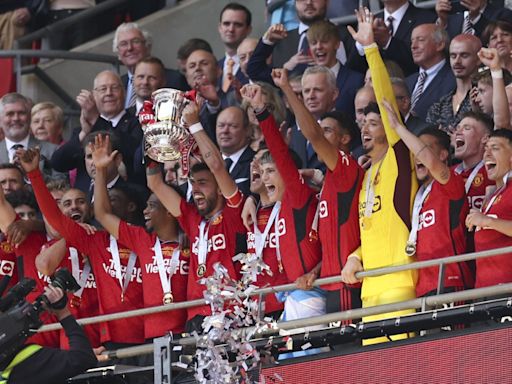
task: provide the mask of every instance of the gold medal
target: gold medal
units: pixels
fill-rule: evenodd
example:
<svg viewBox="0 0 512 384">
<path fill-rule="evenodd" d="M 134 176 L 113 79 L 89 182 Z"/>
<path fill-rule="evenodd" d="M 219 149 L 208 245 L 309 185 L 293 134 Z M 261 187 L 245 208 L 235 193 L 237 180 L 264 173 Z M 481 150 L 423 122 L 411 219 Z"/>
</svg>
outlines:
<svg viewBox="0 0 512 384">
<path fill-rule="evenodd" d="M 173 303 L 174 299 L 172 292 L 165 292 L 163 296 L 163 304 L 165 305 Z"/>
<path fill-rule="evenodd" d="M 203 277 L 205 274 L 207 269 L 205 264 L 200 264 L 197 269 L 197 276 L 199 277 Z"/>
<path fill-rule="evenodd" d="M 81 297 L 79 297 L 75 295 L 73 295 L 70 300 L 70 307 L 75 308 L 79 308 L 81 304 Z"/>
<path fill-rule="evenodd" d="M 369 217 L 363 217 L 362 222 L 362 228 L 365 230 L 369 230 L 371 227 L 371 218 Z"/>
<path fill-rule="evenodd" d="M 318 239 L 318 232 L 315 230 L 311 230 L 309 234 L 309 240 L 310 242 L 317 241 Z"/>
<path fill-rule="evenodd" d="M 416 244 L 410 241 L 408 241 L 405 248 L 405 252 L 407 256 L 414 256 L 416 252 Z"/>
</svg>

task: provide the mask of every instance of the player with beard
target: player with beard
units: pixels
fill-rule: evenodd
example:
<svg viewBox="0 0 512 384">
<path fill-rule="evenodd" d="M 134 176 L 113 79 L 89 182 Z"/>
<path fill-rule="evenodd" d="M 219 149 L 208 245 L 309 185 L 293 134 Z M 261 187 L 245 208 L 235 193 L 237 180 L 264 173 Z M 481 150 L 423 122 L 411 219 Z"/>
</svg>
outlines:
<svg viewBox="0 0 512 384">
<path fill-rule="evenodd" d="M 386 111 L 380 111 L 377 104 L 369 104 L 365 109 L 365 123 L 361 131 L 363 146 L 372 164 L 366 172 L 359 198 L 359 219 L 361 235 L 361 247 L 349 256 L 342 273 L 343 282 L 352 284 L 358 282 L 355 273 L 362 270 L 364 265 L 365 270 L 411 263 L 414 259 L 406 255 L 405 249 L 411 226 L 411 210 L 417 187 L 417 182 L 410 152 L 398 135 L 391 127 Z M 375 42 L 372 28 L 373 16 L 366 7 L 357 11 L 358 33 L 352 27 L 348 27 L 354 39 L 364 47 L 371 74 L 373 86 L 377 101 L 381 102 L 386 96 L 391 102 L 392 108 L 399 114 L 390 79 Z M 409 270 L 373 277 L 363 278 L 361 295 L 363 308 L 407 300 L 415 298 L 416 272 Z M 365 322 L 414 313 L 413 309 L 363 317 Z M 387 336 L 363 341 L 363 345 L 391 340 Z M 408 334 L 393 335 L 392 340 L 407 338 Z"/>
<path fill-rule="evenodd" d="M 245 206 L 242 215 L 247 231 L 247 245 L 248 251 L 257 254 L 270 269 L 270 272 L 264 272 L 257 276 L 256 285 L 260 287 L 272 286 L 276 286 L 288 283 L 288 280 L 284 271 L 281 259 L 281 255 L 277 243 L 277 234 L 276 221 L 280 208 L 280 203 L 271 201 L 263 180 L 263 168 L 268 173 L 270 169 L 267 165 L 271 163 L 271 159 L 267 148 L 263 148 L 256 152 L 253 162 L 251 163 L 250 186 L 251 193 L 259 195 L 259 203 L 255 209 L 255 217 L 251 216 L 252 209 Z M 274 294 L 268 294 L 265 298 L 265 313 L 271 315 L 277 319 L 283 308 L 283 304 L 279 302 Z M 253 199 L 247 199 L 246 204 L 254 204 Z"/>
<path fill-rule="evenodd" d="M 214 263 L 220 263 L 225 267 L 232 278 L 239 279 L 240 266 L 231 259 L 234 255 L 246 251 L 246 232 L 241 217 L 244 198 L 226 169 L 224 161 L 219 151 L 199 122 L 199 107 L 194 103 L 190 103 L 183 112 L 184 119 L 195 139 L 205 162 L 192 166 L 190 176 L 193 204 L 187 202 L 175 190 L 164 183 L 159 165 L 149 160 L 146 172 L 148 186 L 168 211 L 174 216 L 192 243 L 187 291 L 187 300 L 202 299 L 205 286 L 199 283 L 199 279 L 212 275 Z M 211 314 L 210 307 L 206 305 L 188 309 L 186 332 L 201 331 L 203 318 Z"/>
<path fill-rule="evenodd" d="M 137 254 L 142 268 L 142 282 L 144 306 L 149 307 L 157 306 L 186 300 L 189 249 L 181 250 L 179 238 L 179 228 L 175 218 L 164 208 L 154 194 L 149 197 L 144 214 L 146 229 L 131 225 L 113 214 L 107 191 L 106 174 L 108 165 L 113 162 L 116 152 L 109 153 L 110 148 L 108 136 L 104 137 L 100 135 L 95 137 L 95 142 L 91 149 L 96 171 L 94 190 L 95 201 L 94 206 L 95 217 L 104 228 L 119 241 Z M 170 313 L 166 312 L 149 315 L 144 317 L 144 332 L 146 340 L 150 340 L 156 337 L 160 337 L 170 331 L 178 334 L 183 331 L 186 318 L 186 309 L 178 309 Z"/>
<path fill-rule="evenodd" d="M 496 189 L 484 202 L 480 210 L 472 209 L 466 219 L 466 225 L 470 231 L 475 230 L 475 251 L 481 251 L 512 246 L 512 189 L 510 185 L 512 149 L 512 132 L 504 129 L 499 129 L 490 134 L 485 146 L 484 163 L 489 179 L 496 183 Z M 476 278 L 475 287 L 477 288 L 512 282 L 512 254 L 508 254 L 478 259 L 476 263 Z"/>
<path fill-rule="evenodd" d="M 317 288 L 312 289 L 312 284 L 317 277 L 320 271 L 321 252 L 320 243 L 317 238 L 309 236 L 317 207 L 318 202 L 315 191 L 305 183 L 292 156 L 285 142 L 273 117 L 265 105 L 260 86 L 253 84 L 242 87 L 242 95 L 251 105 L 255 112 L 269 149 L 272 160 L 264 161 L 260 159 L 263 179 L 270 201 L 282 204 L 277 218 L 278 232 L 278 255 L 281 255 L 281 261 L 288 280 L 296 283 L 298 289 L 287 293 L 284 309 L 283 320 L 292 320 L 325 314 L 325 295 L 323 291 Z"/>
<path fill-rule="evenodd" d="M 336 112 L 324 114 L 319 123 L 296 96 L 289 85 L 286 70 L 275 69 L 273 73 L 274 83 L 280 87 L 290 104 L 303 134 L 313 147 L 319 158 L 327 167 L 326 175 L 320 196 L 320 200 L 315 221 L 322 248 L 322 264 L 320 277 L 328 277 L 340 274 L 348 256 L 360 246 L 360 235 L 358 219 L 358 197 L 364 172 L 350 154 L 349 147 L 352 140 L 356 135 L 357 129 L 352 121 L 346 116 Z M 322 287 L 327 290 L 327 313 L 349 310 L 361 307 L 360 290 L 360 283 L 352 287 L 342 283 L 337 283 Z"/>
<path fill-rule="evenodd" d="M 66 244 L 81 253 L 88 256 L 96 281 L 100 310 L 102 314 L 122 312 L 142 307 L 142 285 L 141 270 L 138 264 L 136 255 L 103 230 L 91 233 L 73 220 L 77 215 L 77 210 L 72 210 L 69 218 L 62 212 L 48 190 L 37 167 L 40 153 L 36 150 L 30 149 L 21 153 L 21 163 L 31 182 L 40 208 L 48 223 L 66 240 Z M 114 349 L 144 342 L 144 334 L 143 323 L 136 317 L 128 318 L 100 324 L 100 342 L 109 349 Z M 64 201 L 60 203 L 65 206 Z"/>
<path fill-rule="evenodd" d="M 448 135 L 435 127 L 424 129 L 418 137 L 409 131 L 400 121 L 389 103 L 383 101 L 391 126 L 397 133 L 415 156 L 415 170 L 420 186 L 415 198 L 412 217 L 412 226 L 407 245 L 406 251 L 409 256 L 415 256 L 419 261 L 423 261 L 461 254 L 466 252 L 466 236 L 465 221 L 469 208 L 464 187 L 463 177 L 448 166 L 450 146 L 450 140 Z M 439 273 L 439 267 L 423 268 L 419 270 L 416 292 L 417 297 L 472 288 L 474 284 L 473 278 L 469 265 L 465 262 L 446 264 L 441 290 L 437 292 Z"/>
</svg>

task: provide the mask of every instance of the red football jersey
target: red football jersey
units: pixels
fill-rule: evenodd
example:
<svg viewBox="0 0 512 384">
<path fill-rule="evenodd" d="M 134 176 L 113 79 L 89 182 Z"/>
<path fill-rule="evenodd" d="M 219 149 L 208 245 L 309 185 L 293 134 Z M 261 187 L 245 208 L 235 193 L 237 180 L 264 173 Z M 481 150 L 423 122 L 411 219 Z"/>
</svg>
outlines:
<svg viewBox="0 0 512 384">
<path fill-rule="evenodd" d="M 476 288 L 494 285 L 502 283 L 508 283 L 512 282 L 512 253 L 480 259 L 476 259 L 476 281 L 475 286 Z M 475 233 L 475 247 L 477 252 L 486 250 L 512 246 L 512 238 L 502 233 L 495 230 L 485 228 L 477 229 Z M 496 197 L 490 207 L 483 205 L 483 212 L 488 208 L 486 215 L 505 220 L 512 220 L 512 188 L 508 184 L 505 189 Z"/>
<path fill-rule="evenodd" d="M 156 235 L 147 233 L 144 228 L 130 225 L 122 220 L 119 227 L 119 241 L 125 245 L 138 255 L 142 270 L 142 280 L 144 307 L 162 306 L 164 293 L 160 279 L 159 272 L 154 250 Z M 172 311 L 145 316 L 144 321 L 145 338 L 149 339 L 162 336 L 167 332 L 182 333 L 186 319 L 186 308 Z M 175 302 L 187 301 L 186 291 L 189 267 L 190 250 L 186 249 L 180 252 L 178 268 L 171 279 L 172 294 Z M 180 245 L 174 242 L 161 243 L 162 254 L 165 267 L 168 275 L 174 250 Z"/>
<path fill-rule="evenodd" d="M 358 203 L 360 190 L 364 172 L 355 159 L 339 150 L 337 164 L 333 171 L 327 170 L 326 175 L 320 197 L 319 212 L 318 233 L 322 249 L 322 258 L 321 277 L 339 276 L 345 264 L 348 256 L 360 246 L 360 233 L 358 215 Z M 322 287 L 329 290 L 339 289 L 344 285 L 340 283 L 334 283 Z M 346 310 L 351 309 L 351 305 L 342 307 Z"/>
<path fill-rule="evenodd" d="M 230 276 L 236 279 L 240 278 L 239 271 L 240 267 L 238 263 L 234 263 L 232 259 L 236 254 L 246 251 L 246 231 L 241 218 L 241 213 L 244 200 L 240 199 L 241 203 L 234 207 L 230 206 L 227 201 L 221 213 L 210 222 L 208 228 L 208 240 L 205 277 L 210 276 L 213 271 L 213 265 L 218 261 L 227 269 Z M 205 286 L 199 283 L 200 277 L 198 273 L 199 237 L 199 227 L 203 217 L 198 213 L 194 204 L 188 203 L 182 198 L 180 206 L 181 215 L 177 218 L 181 227 L 189 238 L 192 244 L 187 290 L 187 300 L 202 299 Z M 189 308 L 187 317 L 188 321 L 197 315 L 207 316 L 211 314 L 210 307 L 206 305 L 205 306 Z"/>
<path fill-rule="evenodd" d="M 291 157 L 287 146 L 272 115 L 266 110 L 257 116 L 261 128 L 264 134 L 267 145 L 271 153 L 277 168 L 286 186 L 282 201 L 278 224 L 280 250 L 287 250 L 282 252 L 283 266 L 288 279 L 293 282 L 298 278 L 310 271 L 321 261 L 321 248 L 319 239 L 309 237 L 315 215 L 318 202 L 315 192 L 308 186 L 300 175 Z"/>
<path fill-rule="evenodd" d="M 0 233 L 0 298 L 4 294 L 13 286 L 18 282 L 18 272 L 16 262 L 16 256 L 13 248 L 11 244 L 7 242 L 5 236 Z"/>
<path fill-rule="evenodd" d="M 40 209 L 50 225 L 66 239 L 68 245 L 74 247 L 80 252 L 88 256 L 96 281 L 101 314 L 106 314 L 138 309 L 143 306 L 142 291 L 142 275 L 140 266 L 137 260 L 131 272 L 128 286 L 123 296 L 120 283 L 116 276 L 114 260 L 110 251 L 110 235 L 104 231 L 98 231 L 90 235 L 76 222 L 62 214 L 54 199 L 46 187 L 40 171 L 36 170 L 28 174 L 31 181 Z M 100 324 L 101 342 L 109 341 L 120 343 L 144 343 L 144 333 L 143 322 L 137 316 Z M 131 253 L 129 249 L 122 245 L 118 244 L 122 278 L 125 278 L 128 263 Z"/>
<path fill-rule="evenodd" d="M 464 181 L 461 175 L 458 175 L 452 171 L 448 182 L 444 185 L 434 181 L 430 192 L 423 203 L 420 213 L 417 241 L 416 257 L 420 261 L 435 259 L 466 253 L 466 234 L 465 219 L 469 210 L 464 187 Z M 474 283 L 470 268 L 466 262 L 446 264 L 445 269 L 444 288 L 452 287 L 465 289 L 473 287 Z M 420 269 L 416 290 L 418 297 L 438 288 L 439 267 L 434 267 Z"/>
<path fill-rule="evenodd" d="M 264 242 L 262 256 L 263 261 L 268 265 L 272 273 L 271 277 L 266 271 L 257 276 L 257 280 L 255 284 L 259 287 L 266 287 L 287 284 L 288 280 L 284 271 L 280 271 L 276 247 L 277 243 L 275 227 L 275 221 L 269 230 Z M 259 208 L 257 212 L 257 224 L 259 231 L 263 234 L 273 208 L 273 206 Z M 274 294 L 270 293 L 265 296 L 265 313 L 270 313 L 283 309 L 284 304 L 278 301 Z M 255 233 L 251 231 L 247 233 L 247 251 L 251 253 L 256 253 Z"/>
<path fill-rule="evenodd" d="M 76 319 L 91 317 L 96 316 L 100 314 L 98 299 L 96 282 L 91 269 L 87 277 L 84 288 L 81 294 L 78 307 L 76 304 L 77 300 L 73 293 L 68 293 L 68 305 L 71 312 Z M 82 277 L 84 266 L 84 256 L 74 249 L 77 254 L 78 270 L 74 270 L 70 248 L 68 246 L 66 255 L 59 266 L 59 268 L 66 268 L 75 278 L 79 282 L 78 276 Z M 100 328 L 99 324 L 91 324 L 82 326 L 92 346 L 97 347 L 101 345 L 100 338 Z M 68 339 L 64 331 L 60 331 L 60 336 L 61 348 L 68 349 L 69 347 Z M 49 247 L 59 240 L 54 239 L 47 242 L 43 247 Z"/>
<path fill-rule="evenodd" d="M 45 234 L 38 232 L 31 232 L 28 236 L 15 250 L 18 262 L 18 271 L 23 271 L 23 277 L 29 278 L 35 280 L 36 286 L 34 290 L 26 296 L 26 300 L 31 303 L 39 296 L 43 293 L 44 287 L 51 282 L 50 278 L 38 271 L 35 265 L 35 260 L 43 245 L 47 242 L 47 238 Z M 38 333 L 29 338 L 27 342 L 38 344 L 43 346 L 59 348 L 60 344 L 60 331 L 51 331 L 47 332 Z M 44 324 L 49 324 L 58 322 L 57 318 L 47 312 L 42 312 L 40 318 Z"/>
<path fill-rule="evenodd" d="M 493 186 L 495 185 L 494 181 L 490 180 L 487 175 L 487 172 L 484 166 L 482 166 L 474 177 L 470 187 L 467 193 L 467 197 L 469 205 L 469 209 L 475 208 L 480 209 L 485 198 L 486 194 L 486 188 L 489 186 Z M 464 184 L 471 174 L 474 168 L 469 168 L 460 171 L 460 174 L 463 178 Z M 459 173 L 460 165 L 458 166 L 453 166 L 452 169 Z"/>
</svg>

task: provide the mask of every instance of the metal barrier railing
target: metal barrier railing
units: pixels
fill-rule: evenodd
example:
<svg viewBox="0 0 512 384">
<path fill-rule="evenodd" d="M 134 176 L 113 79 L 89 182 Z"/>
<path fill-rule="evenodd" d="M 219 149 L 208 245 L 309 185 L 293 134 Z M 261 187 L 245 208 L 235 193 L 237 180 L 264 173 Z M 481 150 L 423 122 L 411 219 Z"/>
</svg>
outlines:
<svg viewBox="0 0 512 384">
<path fill-rule="evenodd" d="M 512 246 L 502 248 L 447 257 L 446 258 L 415 262 L 407 264 L 387 267 L 359 272 L 356 275 L 357 278 L 372 277 L 408 270 L 416 270 L 427 267 L 439 266 L 447 264 L 489 257 L 512 252 Z M 159 306 L 97 316 L 78 320 L 79 324 L 84 325 L 121 319 L 131 317 L 141 316 L 197 306 L 206 304 L 205 300 L 201 299 Z M 255 290 L 250 296 L 258 296 L 273 293 L 288 291 L 296 289 L 296 285 L 292 283 L 273 287 L 268 287 Z M 316 280 L 313 285 L 318 286 L 341 282 L 341 275 Z M 38 330 L 41 332 L 55 330 L 62 328 L 58 322 L 53 324 L 45 325 Z M 368 316 L 374 314 L 372 308 L 363 308 L 356 311 L 362 311 L 359 317 Z M 352 314 L 356 310 L 352 310 L 346 319 L 354 318 Z M 378 313 L 385 313 L 390 310 L 386 310 Z M 469 290 L 459 293 L 471 292 Z"/>
</svg>

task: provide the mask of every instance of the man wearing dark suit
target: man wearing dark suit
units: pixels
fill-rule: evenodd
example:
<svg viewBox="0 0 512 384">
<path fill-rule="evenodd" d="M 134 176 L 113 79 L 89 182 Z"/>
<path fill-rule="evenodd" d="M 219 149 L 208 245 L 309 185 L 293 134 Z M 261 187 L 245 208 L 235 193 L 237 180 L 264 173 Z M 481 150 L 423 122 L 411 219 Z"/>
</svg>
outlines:
<svg viewBox="0 0 512 384">
<path fill-rule="evenodd" d="M 136 23 L 122 23 L 116 30 L 113 42 L 113 52 L 117 54 L 119 59 L 127 69 L 128 73 L 122 76 L 122 83 L 126 91 L 125 108 L 133 106 L 136 98 L 133 83 L 133 74 L 137 63 L 144 58 L 151 55 L 152 41 L 152 37 L 148 31 L 140 29 Z M 188 90 L 187 82 L 183 76 L 178 71 L 170 69 L 166 69 L 166 87 L 182 90 Z"/>
<path fill-rule="evenodd" d="M 512 20 L 512 12 L 508 9 L 495 5 L 489 4 L 487 0 L 462 0 L 458 9 L 454 8 L 449 0 L 437 0 L 436 5 L 436 10 L 438 17 L 438 24 L 446 28 L 450 39 L 459 34 L 468 33 L 481 37 L 483 32 L 490 21 L 499 20 Z"/>
<path fill-rule="evenodd" d="M 30 135 L 30 103 L 24 96 L 18 93 L 10 93 L 3 96 L 0 100 L 0 123 L 5 136 L 4 140 L 0 141 L 0 163 L 15 163 L 17 160 L 15 153 L 18 148 L 32 148 L 37 146 L 40 148 L 41 156 L 40 167 L 45 176 L 52 177 L 66 178 L 67 176 L 58 172 L 51 167 L 49 160 L 57 147 L 56 145 L 45 141 L 41 141 Z"/>
<path fill-rule="evenodd" d="M 452 91 L 456 86 L 454 77 L 449 62 L 445 59 L 445 54 L 448 39 L 446 31 L 440 27 L 434 24 L 423 24 L 414 29 L 412 35 L 411 49 L 414 61 L 420 68 L 418 73 L 409 76 L 406 80 L 408 86 L 411 93 L 411 113 L 425 121 L 428 108 L 442 97 Z"/>
<path fill-rule="evenodd" d="M 253 159 L 255 152 L 249 147 L 251 132 L 250 134 L 249 121 L 246 112 L 240 108 L 232 106 L 221 111 L 218 116 L 216 126 L 216 134 L 217 142 L 229 173 L 231 177 L 235 182 L 240 190 L 246 195 L 250 194 L 250 164 Z"/>
<path fill-rule="evenodd" d="M 308 41 L 306 37 L 306 33 L 310 26 L 317 21 L 321 20 L 325 20 L 327 7 L 327 0 L 312 1 L 296 1 L 295 4 L 298 18 L 300 21 L 299 28 L 288 31 L 285 31 L 283 26 L 279 24 L 270 27 L 260 40 L 248 64 L 248 72 L 249 76 L 252 81 L 263 81 L 272 84 L 270 73 L 270 68 L 285 68 L 294 74 L 300 74 L 304 72 L 308 65 L 314 63 L 310 55 Z M 347 58 L 347 52 L 353 47 L 353 41 L 344 27 L 338 27 L 341 43 L 336 55 L 339 61 L 344 64 Z M 272 62 L 270 66 L 266 65 L 266 61 L 272 54 Z"/>
<path fill-rule="evenodd" d="M 392 85 L 396 100 L 399 111 L 406 126 L 408 130 L 412 132 L 417 135 L 424 129 L 430 126 L 426 122 L 418 117 L 411 114 L 410 112 L 411 102 L 411 98 L 409 90 L 407 85 L 405 81 L 401 78 L 391 78 Z"/>
<path fill-rule="evenodd" d="M 422 24 L 435 22 L 436 16 L 433 12 L 415 6 L 407 0 L 383 0 L 384 9 L 383 12 L 376 14 L 376 19 L 374 25 L 374 33 L 375 39 L 380 48 L 383 59 L 396 61 L 407 76 L 417 71 L 417 67 L 412 58 L 410 49 L 411 37 L 412 32 L 415 27 Z M 360 44 L 356 43 L 356 49 L 352 51 L 347 64 L 352 68 L 365 73 L 367 66 L 363 48 Z"/>
<path fill-rule="evenodd" d="M 326 113 L 334 109 L 339 93 L 336 83 L 336 79 L 332 71 L 323 66 L 315 66 L 307 69 L 302 78 L 302 92 L 304 103 L 309 112 L 318 120 Z M 290 146 L 298 155 L 301 159 L 304 168 L 316 168 L 325 170 L 325 165 L 318 160 L 317 155 L 312 146 L 303 135 L 298 124 L 292 127 Z"/>
<path fill-rule="evenodd" d="M 137 116 L 142 108 L 144 101 L 151 100 L 152 93 L 157 90 L 165 87 L 165 68 L 161 60 L 155 57 L 150 56 L 143 59 L 136 65 L 134 73 L 134 83 L 133 81 L 136 97 L 136 104 L 126 110 L 131 114 Z"/>
<path fill-rule="evenodd" d="M 241 85 L 248 83 L 248 78 L 244 75 L 240 69 L 240 60 L 237 54 L 237 49 L 240 44 L 252 31 L 252 25 L 251 27 L 252 17 L 251 12 L 243 5 L 236 3 L 229 3 L 221 11 L 218 29 L 219 35 L 225 47 L 225 55 L 217 62 L 222 71 L 222 76 L 219 80 L 219 85 L 226 93 L 228 85 L 231 83 L 229 76 L 234 76 Z"/>
<path fill-rule="evenodd" d="M 124 89 L 118 75 L 110 71 L 102 71 L 95 77 L 93 93 L 83 89 L 76 98 L 82 109 L 80 119 L 81 127 L 75 130 L 70 140 L 58 148 L 53 155 L 51 161 L 53 166 L 60 171 L 68 171 L 77 167 L 76 187 L 87 193 L 90 185 L 90 178 L 82 167 L 84 159 L 84 153 L 81 144 L 89 132 L 102 131 L 111 132 L 120 138 L 120 150 L 125 168 L 128 181 L 144 184 L 145 180 L 136 180 L 134 168 L 134 155 L 142 140 L 142 130 L 136 117 L 126 112 L 124 108 Z"/>
</svg>

